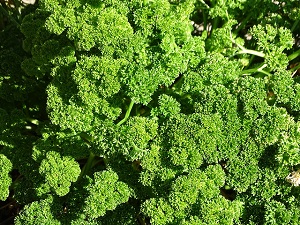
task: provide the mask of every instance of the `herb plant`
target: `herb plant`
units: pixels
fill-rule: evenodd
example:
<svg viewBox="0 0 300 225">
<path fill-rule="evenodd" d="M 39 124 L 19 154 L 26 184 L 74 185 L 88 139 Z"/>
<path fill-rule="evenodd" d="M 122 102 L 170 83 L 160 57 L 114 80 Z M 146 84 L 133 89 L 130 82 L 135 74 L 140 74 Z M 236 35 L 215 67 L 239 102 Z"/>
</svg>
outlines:
<svg viewBox="0 0 300 225">
<path fill-rule="evenodd" d="M 19 28 L 13 20 L 1 31 L 0 68 L 0 200 L 15 200 L 22 209 L 15 219 L 16 225 L 45 224 L 195 225 L 213 224 L 300 224 L 300 120 L 299 26 L 300 14 L 299 1 L 247 0 L 129 0 L 41 0 L 22 14 Z M 15 34 L 15 41 L 10 43 L 7 33 Z"/>
</svg>

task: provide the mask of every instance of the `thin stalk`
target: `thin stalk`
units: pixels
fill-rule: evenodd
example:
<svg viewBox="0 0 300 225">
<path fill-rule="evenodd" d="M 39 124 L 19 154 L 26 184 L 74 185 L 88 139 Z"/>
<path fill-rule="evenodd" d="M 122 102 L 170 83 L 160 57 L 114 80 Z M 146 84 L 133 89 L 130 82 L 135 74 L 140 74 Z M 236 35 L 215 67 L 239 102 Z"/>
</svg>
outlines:
<svg viewBox="0 0 300 225">
<path fill-rule="evenodd" d="M 120 122 L 116 125 L 119 126 L 125 122 L 126 122 L 126 121 L 130 115 L 132 109 L 134 104 L 135 103 L 131 100 L 130 104 L 127 110 L 124 118 L 120 121 L 118 121 Z"/>
<path fill-rule="evenodd" d="M 211 36 L 214 31 L 218 26 L 219 22 L 219 18 L 217 17 L 213 19 L 212 27 L 211 28 L 210 34 Z"/>
<path fill-rule="evenodd" d="M 237 35 L 241 29 L 243 29 L 245 25 L 248 21 L 252 15 L 250 12 L 246 17 L 246 18 L 243 19 L 243 20 L 234 32 L 235 35 Z"/>
<path fill-rule="evenodd" d="M 267 67 L 267 64 L 264 64 L 263 63 L 259 64 L 257 67 L 250 69 L 249 70 L 249 71 L 252 70 L 258 71 L 263 69 Z"/>
<path fill-rule="evenodd" d="M 245 67 L 248 68 L 252 65 L 253 60 L 254 62 L 255 55 L 251 55 L 248 63 L 248 66 Z M 263 64 L 263 63 L 262 62 L 262 64 Z"/>
<path fill-rule="evenodd" d="M 204 0 L 199 0 L 205 7 L 205 8 L 209 9 L 210 7 L 206 4 Z"/>
<path fill-rule="evenodd" d="M 248 66 L 244 67 L 247 68 L 249 68 L 252 64 L 253 60 L 254 62 L 255 56 L 256 55 L 251 55 L 251 57 L 250 57 Z M 256 46 L 255 51 L 259 52 L 258 51 L 258 46 Z M 264 63 L 263 62 L 259 65 L 263 65 Z"/>
<path fill-rule="evenodd" d="M 261 57 L 264 58 L 265 56 L 266 55 L 262 52 L 256 51 L 255 50 L 243 49 L 243 50 L 238 52 L 237 54 L 236 52 L 236 55 L 241 54 L 248 54 Z"/>
<path fill-rule="evenodd" d="M 250 69 L 244 70 L 240 73 L 243 75 L 250 75 L 250 74 L 258 72 L 271 76 L 272 74 L 264 70 L 263 69 L 267 67 L 267 64 L 263 64 L 261 67 L 261 65 L 257 67 Z"/>
<path fill-rule="evenodd" d="M 238 47 L 242 50 L 238 52 L 232 56 L 230 57 L 236 56 L 234 55 L 244 54 L 248 54 L 258 56 L 264 58 L 265 56 L 266 55 L 262 52 L 254 50 L 247 49 L 241 45 L 239 44 L 233 39 L 232 34 L 230 31 L 230 38 L 232 42 L 238 46 Z"/>
<path fill-rule="evenodd" d="M 95 162 L 95 157 L 96 155 L 92 152 L 91 151 L 87 161 L 82 170 L 78 179 L 79 180 L 83 178 L 91 169 L 93 166 Z M 134 104 L 134 103 L 135 102 L 131 101 L 129 106 L 126 112 L 125 117 L 116 125 L 119 126 L 125 122 L 128 118 L 129 117 Z"/>
<path fill-rule="evenodd" d="M 300 62 L 299 64 L 291 69 L 290 70 L 292 73 L 293 71 L 293 77 L 295 73 L 297 73 L 298 69 L 300 69 Z"/>
<path fill-rule="evenodd" d="M 201 11 L 203 18 L 203 25 L 206 30 L 207 24 L 207 13 L 205 13 L 205 9 L 202 9 Z M 211 8 L 203 1 L 205 0 L 200 0 L 200 1 L 204 6 L 207 10 L 208 9 Z"/>
<path fill-rule="evenodd" d="M 292 33 L 298 25 L 300 20 L 298 18 L 294 23 L 291 29 Z"/>
<path fill-rule="evenodd" d="M 140 107 L 136 107 L 135 110 L 135 114 L 136 116 L 140 116 Z"/>
<path fill-rule="evenodd" d="M 252 68 L 254 69 L 250 69 L 244 70 L 240 73 L 243 75 L 252 75 L 250 74 L 254 73 L 258 72 L 258 69 L 256 68 Z"/>
<path fill-rule="evenodd" d="M 78 179 L 79 180 L 83 178 L 88 172 L 92 168 L 95 157 L 95 154 L 92 152 L 91 151 L 88 159 L 82 170 Z"/>
<path fill-rule="evenodd" d="M 203 18 L 203 26 L 205 30 L 207 26 L 207 15 L 204 10 L 202 10 Z"/>
<path fill-rule="evenodd" d="M 0 11 L 11 20 L 12 23 L 16 26 L 17 26 L 18 29 L 20 26 L 20 24 L 14 19 L 16 18 L 14 18 L 6 11 L 2 5 L 0 7 Z"/>
<path fill-rule="evenodd" d="M 296 58 L 300 55 L 300 49 L 294 52 L 288 56 L 289 61 L 290 61 Z"/>
<path fill-rule="evenodd" d="M 96 155 L 92 152 L 91 151 L 88 159 L 82 170 L 78 179 L 79 180 L 83 178 L 91 169 L 93 166 L 95 162 L 95 157 Z M 134 104 L 134 103 L 135 102 L 131 101 L 129 106 L 126 112 L 125 117 L 116 125 L 119 126 L 125 122 L 128 118 L 129 117 Z"/>
<path fill-rule="evenodd" d="M 211 28 L 210 32 L 209 30 L 206 30 L 210 33 L 210 37 L 211 36 L 215 28 L 216 30 L 217 27 L 219 22 L 219 18 L 217 17 L 215 17 L 212 22 Z M 211 0 L 211 6 L 214 7 L 215 7 L 216 3 L 216 1 L 215 0 Z"/>
</svg>

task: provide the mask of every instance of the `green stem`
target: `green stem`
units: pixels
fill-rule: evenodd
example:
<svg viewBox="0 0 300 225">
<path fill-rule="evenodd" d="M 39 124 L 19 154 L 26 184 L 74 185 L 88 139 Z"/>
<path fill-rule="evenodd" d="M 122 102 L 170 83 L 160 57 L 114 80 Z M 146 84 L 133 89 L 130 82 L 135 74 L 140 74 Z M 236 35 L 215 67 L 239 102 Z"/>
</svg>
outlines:
<svg viewBox="0 0 300 225">
<path fill-rule="evenodd" d="M 20 26 L 20 24 L 6 11 L 2 5 L 0 7 L 0 11 L 11 20 L 11 22 L 19 28 Z"/>
<path fill-rule="evenodd" d="M 91 152 L 90 153 L 89 157 L 88 159 L 82 170 L 78 179 L 79 180 L 83 178 L 90 170 L 92 168 L 93 162 L 95 158 L 95 154 Z"/>
<path fill-rule="evenodd" d="M 233 43 L 237 45 L 237 46 L 242 50 L 238 52 L 232 56 L 230 57 L 236 56 L 234 55 L 244 54 L 248 54 L 258 56 L 264 58 L 265 56 L 266 55 L 262 52 L 254 50 L 248 49 L 247 49 L 241 45 L 236 42 L 233 38 L 231 32 L 230 34 L 230 38 L 232 42 Z"/>
<path fill-rule="evenodd" d="M 289 61 L 290 61 L 296 58 L 300 55 L 300 49 L 294 52 L 288 56 Z"/>
<path fill-rule="evenodd" d="M 94 164 L 95 154 L 92 152 L 91 151 L 88 159 L 82 170 L 80 175 L 78 179 L 79 180 L 81 179 L 90 171 Z M 135 102 L 131 101 L 129 106 L 127 110 L 124 118 L 120 121 L 118 121 L 120 122 L 116 125 L 119 126 L 125 122 L 128 118 L 130 115 L 130 113 L 133 107 L 134 103 Z"/>
<path fill-rule="evenodd" d="M 299 64 L 291 69 L 289 70 L 292 72 L 293 72 L 297 71 L 300 67 L 300 62 Z"/>
<path fill-rule="evenodd" d="M 124 118 L 116 124 L 118 125 L 116 126 L 119 126 L 125 122 L 128 118 L 130 114 L 133 107 L 134 103 L 135 102 L 131 101 Z M 88 143 L 93 141 L 93 137 L 89 136 L 87 133 L 92 131 L 96 128 L 93 128 L 85 132 L 81 132 L 79 135 L 80 137 Z M 68 136 L 70 139 L 70 137 L 74 137 L 78 136 L 78 134 L 74 134 L 76 135 Z"/>
<path fill-rule="evenodd" d="M 264 70 L 263 70 L 267 65 L 268 64 L 263 64 L 262 66 L 260 65 L 257 67 L 250 69 L 244 70 L 240 73 L 243 75 L 250 75 L 250 74 L 259 72 L 267 75 L 271 76 L 272 74 Z"/>
<path fill-rule="evenodd" d="M 135 115 L 138 116 L 140 116 L 140 107 L 136 107 L 135 111 Z"/>
<path fill-rule="evenodd" d="M 117 126 L 119 126 L 125 122 L 126 122 L 126 121 L 130 115 L 132 109 L 134 104 L 135 103 L 131 100 L 130 104 L 126 112 L 125 116 L 122 120 L 118 122 Z"/>
<path fill-rule="evenodd" d="M 248 64 L 249 65 L 244 68 L 249 68 L 252 64 L 252 63 L 254 60 L 255 57 L 256 56 L 252 55 L 251 54 Z"/>
<path fill-rule="evenodd" d="M 206 30 L 207 24 L 207 14 L 205 9 L 202 9 L 201 12 L 202 12 L 203 24 L 204 30 Z M 202 0 L 199 1 L 204 5 L 204 7 L 207 9 L 211 8 Z"/>
<path fill-rule="evenodd" d="M 245 25 L 248 21 L 252 15 L 253 14 L 249 13 L 246 18 L 243 19 L 243 20 L 234 32 L 235 35 L 237 35 L 241 29 L 243 29 Z"/>
<path fill-rule="evenodd" d="M 205 7 L 205 8 L 209 9 L 210 7 L 206 4 L 204 0 L 199 0 Z"/>
<path fill-rule="evenodd" d="M 293 32 L 298 25 L 300 20 L 298 18 L 294 23 L 291 29 L 291 32 Z"/>
<path fill-rule="evenodd" d="M 246 54 L 248 54 L 254 56 L 258 56 L 264 58 L 265 56 L 266 55 L 262 52 L 256 51 L 255 50 L 243 49 L 243 50 L 236 53 L 229 57 L 231 58 L 237 55 Z M 251 62 L 250 60 L 249 65 Z"/>
<path fill-rule="evenodd" d="M 261 57 L 264 58 L 265 56 L 266 55 L 262 52 L 257 51 L 255 50 L 251 50 L 243 48 L 242 51 L 240 51 L 234 55 L 243 54 L 248 54 Z"/>
<path fill-rule="evenodd" d="M 207 15 L 204 10 L 202 10 L 203 18 L 203 24 L 204 30 L 206 30 L 207 24 Z"/>
<path fill-rule="evenodd" d="M 212 28 L 211 26 L 211 31 L 207 33 L 211 33 L 209 35 L 211 36 L 214 30 L 214 28 L 215 30 L 217 26 L 219 21 L 217 17 L 215 17 L 212 22 L 212 26 L 211 24 Z M 215 0 L 214 0 L 209 1 L 211 2 L 212 9 L 214 6 L 215 8 L 216 2 Z"/>
<path fill-rule="evenodd" d="M 211 28 L 210 34 L 211 36 L 214 31 L 218 26 L 219 22 L 219 18 L 217 17 L 213 19 L 212 27 Z"/>
<path fill-rule="evenodd" d="M 252 63 L 254 60 L 256 56 L 255 55 L 251 55 L 249 61 L 248 66 L 245 67 L 245 69 L 250 67 L 252 64 Z M 258 51 L 258 46 L 256 46 L 255 51 Z M 264 63 L 259 64 L 262 66 Z"/>
</svg>

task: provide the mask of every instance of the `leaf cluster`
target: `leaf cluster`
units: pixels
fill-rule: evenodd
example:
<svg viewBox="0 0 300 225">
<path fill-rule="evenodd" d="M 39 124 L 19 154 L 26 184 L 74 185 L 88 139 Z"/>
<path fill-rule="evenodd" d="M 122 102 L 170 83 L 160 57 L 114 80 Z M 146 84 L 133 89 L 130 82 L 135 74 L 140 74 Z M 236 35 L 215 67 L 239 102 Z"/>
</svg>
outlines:
<svg viewBox="0 0 300 225">
<path fill-rule="evenodd" d="M 17 15 L 12 11 L 0 16 L 7 18 L 0 25 L 0 201 L 12 199 L 23 207 L 15 219 L 15 224 L 101 224 L 155 225 L 220 224 L 299 224 L 300 190 L 298 186 L 300 162 L 300 97 L 299 2 L 295 0 L 280 1 L 210 0 L 132 0 L 128 1 L 114 0 L 41 0 L 35 5 Z"/>
</svg>

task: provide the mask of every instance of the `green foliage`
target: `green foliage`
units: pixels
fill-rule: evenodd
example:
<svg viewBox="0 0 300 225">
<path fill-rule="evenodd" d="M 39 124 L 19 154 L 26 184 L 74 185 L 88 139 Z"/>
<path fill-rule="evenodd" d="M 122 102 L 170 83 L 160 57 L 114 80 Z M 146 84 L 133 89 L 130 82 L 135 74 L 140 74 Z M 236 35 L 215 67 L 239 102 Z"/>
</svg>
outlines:
<svg viewBox="0 0 300 225">
<path fill-rule="evenodd" d="M 0 169 L 1 167 L 0 174 L 0 180 L 1 184 L 0 195 L 0 200 L 4 200 L 8 197 L 9 193 L 9 186 L 11 185 L 12 181 L 11 177 L 9 176 L 9 172 L 10 172 L 12 168 L 12 164 L 10 161 L 5 155 L 1 154 L 0 155 Z"/>
<path fill-rule="evenodd" d="M 130 196 L 130 190 L 126 184 L 118 181 L 118 176 L 115 172 L 111 171 L 105 171 L 99 172 L 94 173 L 94 178 L 92 183 L 86 187 L 87 191 L 90 193 L 85 202 L 86 206 L 83 213 L 86 213 L 87 217 L 93 218 L 97 218 L 105 215 L 107 210 L 114 210 L 119 204 L 127 202 Z"/>
<path fill-rule="evenodd" d="M 210 166 L 204 171 L 195 170 L 186 175 L 179 176 L 171 185 L 171 189 L 166 199 L 162 198 L 153 198 L 149 200 L 146 200 L 142 207 L 142 211 L 151 218 L 151 224 L 187 224 L 191 223 L 200 224 L 219 224 L 220 220 L 224 224 L 233 224 L 234 221 L 238 221 L 239 216 L 241 212 L 242 206 L 242 202 L 231 202 L 220 196 L 220 192 L 219 188 L 223 186 L 225 182 L 225 174 L 220 165 L 216 166 Z"/>
<path fill-rule="evenodd" d="M 299 1 L 247 0 L 155 0 L 133 0 L 129 1 L 111 0 L 40 0 L 35 6 L 27 7 L 20 5 L 10 9 L 3 5 L 0 12 L 0 201 L 17 201 L 21 209 L 15 220 L 15 224 L 134 225 L 275 224 L 299 224 L 300 146 Z"/>
<path fill-rule="evenodd" d="M 293 123 L 290 127 L 288 131 L 283 133 L 283 137 L 280 142 L 278 146 L 279 146 L 278 151 L 276 155 L 276 158 L 279 163 L 285 165 L 290 165 L 295 166 L 299 164 L 300 163 L 299 150 L 299 144 L 298 139 L 300 135 L 300 125 L 299 120 L 297 123 Z M 287 132 L 290 135 L 286 136 Z"/>
<path fill-rule="evenodd" d="M 45 159 L 41 163 L 39 168 L 39 172 L 45 179 L 45 184 L 49 186 L 57 195 L 62 196 L 66 195 L 69 191 L 69 187 L 71 186 L 71 183 L 76 181 L 80 173 L 80 168 L 77 162 L 73 158 L 65 156 L 61 157 L 59 153 L 52 151 L 48 151 Z"/>
<path fill-rule="evenodd" d="M 167 94 L 163 94 L 159 96 L 159 100 L 158 101 L 159 107 L 151 110 L 151 113 L 153 117 L 157 116 L 170 117 L 176 115 L 180 113 L 180 103 L 178 102 L 171 96 L 165 95 Z"/>
<path fill-rule="evenodd" d="M 26 205 L 23 211 L 22 212 L 15 221 L 15 224 L 18 225 L 29 224 L 27 225 L 40 224 L 52 224 L 59 225 L 61 224 L 58 219 L 55 218 L 52 211 L 53 207 L 53 197 L 49 196 L 48 198 L 38 201 L 33 202 L 29 205 Z M 38 211 L 40 213 L 35 213 Z"/>
<path fill-rule="evenodd" d="M 263 26 L 259 24 L 258 26 L 253 26 L 250 32 L 257 41 L 257 46 L 259 50 L 265 53 L 265 62 L 271 70 L 276 70 L 285 69 L 287 66 L 289 61 L 287 55 L 282 52 L 286 49 L 290 49 L 293 45 L 293 38 L 292 34 L 289 29 L 282 27 L 277 28 L 271 25 L 267 24 Z"/>
</svg>

